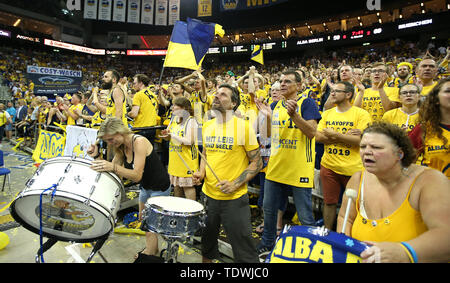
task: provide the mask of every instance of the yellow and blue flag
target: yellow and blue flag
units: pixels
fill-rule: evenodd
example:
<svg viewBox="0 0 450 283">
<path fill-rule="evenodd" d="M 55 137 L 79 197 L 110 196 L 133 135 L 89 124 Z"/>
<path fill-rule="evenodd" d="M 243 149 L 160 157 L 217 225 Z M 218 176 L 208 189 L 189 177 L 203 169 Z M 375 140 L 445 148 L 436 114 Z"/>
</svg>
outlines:
<svg viewBox="0 0 450 283">
<path fill-rule="evenodd" d="M 251 60 L 253 60 L 263 65 L 264 65 L 263 54 L 263 50 L 262 45 L 255 45 L 255 47 L 251 55 Z"/>
<path fill-rule="evenodd" d="M 177 21 L 174 26 L 168 48 L 164 64 L 164 67 L 174 67 L 185 68 L 194 70 L 198 70 L 214 38 L 215 34 L 219 34 L 222 38 L 224 31 L 220 25 L 213 23 L 207 23 L 194 19 L 187 18 L 187 22 Z"/>
</svg>

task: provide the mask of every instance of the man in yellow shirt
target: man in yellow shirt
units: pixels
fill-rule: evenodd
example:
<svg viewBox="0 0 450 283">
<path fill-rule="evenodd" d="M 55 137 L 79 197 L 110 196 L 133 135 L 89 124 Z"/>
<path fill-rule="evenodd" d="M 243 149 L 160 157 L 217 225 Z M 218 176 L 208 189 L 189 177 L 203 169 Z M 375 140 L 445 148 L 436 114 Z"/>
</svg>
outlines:
<svg viewBox="0 0 450 283">
<path fill-rule="evenodd" d="M 388 78 L 386 65 L 383 63 L 374 63 L 372 66 L 371 76 L 372 86 L 371 88 L 365 90 L 363 94 L 359 93 L 356 98 L 353 105 L 360 107 L 367 111 L 372 117 L 372 121 L 378 121 L 382 118 L 384 113 L 389 110 L 396 108 L 400 106 L 400 102 L 398 94 L 399 89 L 394 87 L 386 87 L 385 84 Z"/>
<path fill-rule="evenodd" d="M 148 87 L 150 80 L 147 75 L 141 74 L 136 74 L 133 79 L 133 88 L 137 91 L 133 98 L 133 105 L 131 110 L 128 114 L 129 117 L 134 118 L 133 128 L 139 128 L 157 126 L 157 121 L 158 101 L 157 97 L 154 93 L 150 91 Z M 156 129 L 146 129 L 139 131 L 139 135 L 140 134 L 144 136 L 153 144 L 156 133 Z"/>
<path fill-rule="evenodd" d="M 407 84 L 402 86 L 399 93 L 402 106 L 388 111 L 383 115 L 382 120 L 383 121 L 394 124 L 403 129 L 408 133 L 417 125 L 419 118 L 419 108 L 418 104 L 420 99 L 420 89 L 417 85 L 413 84 Z"/>
<path fill-rule="evenodd" d="M 287 197 L 287 193 L 292 191 L 294 202 L 299 220 L 304 225 L 314 225 L 315 223 L 312 211 L 312 191 L 314 176 L 315 154 L 315 142 L 314 137 L 317 126 L 317 122 L 321 117 L 317 107 L 313 99 L 298 96 L 301 86 L 301 76 L 295 71 L 285 71 L 280 78 L 280 91 L 283 99 L 268 105 L 257 102 L 260 113 L 266 116 L 267 137 L 271 136 L 271 153 L 267 167 L 263 204 L 264 216 L 264 229 L 261 242 L 258 247 L 258 251 L 261 257 L 272 249 L 275 241 L 278 209 L 281 199 Z"/>
<path fill-rule="evenodd" d="M 198 70 L 193 72 L 189 75 L 175 81 L 176 84 L 183 84 L 184 90 L 190 94 L 189 100 L 191 101 L 192 107 L 194 111 L 194 117 L 200 127 L 202 126 L 206 111 L 208 110 L 207 108 L 208 102 L 207 100 L 208 98 L 206 86 L 206 80 L 202 74 L 201 75 L 202 70 Z M 192 88 L 184 83 L 191 79 L 195 80 Z"/>
<path fill-rule="evenodd" d="M 257 84 L 255 84 L 255 81 L 258 80 L 256 76 L 256 67 L 252 66 L 249 71 L 242 79 L 241 87 L 242 91 L 240 94 L 241 105 L 240 103 L 238 110 L 245 120 L 248 120 L 252 125 L 255 120 L 258 114 L 258 109 L 254 101 L 260 98 L 257 95 Z"/>
<path fill-rule="evenodd" d="M 218 89 L 214 97 L 212 108 L 215 113 L 215 118 L 204 123 L 202 131 L 203 151 L 207 161 L 202 158 L 199 171 L 195 172 L 193 176 L 196 181 L 204 180 L 202 191 L 205 195 L 207 204 L 206 208 L 207 216 L 206 226 L 202 236 L 202 253 L 204 262 L 209 262 L 213 259 L 218 257 L 218 240 L 220 223 L 223 225 L 232 247 L 235 262 L 260 262 L 253 242 L 250 210 L 247 189 L 247 182 L 257 175 L 262 168 L 262 161 L 258 143 L 253 129 L 248 122 L 234 115 L 234 111 L 239 105 L 239 91 L 227 84 L 222 84 Z"/>
<path fill-rule="evenodd" d="M 437 81 L 433 81 L 436 77 L 438 69 L 435 60 L 431 59 L 424 59 L 422 60 L 421 60 L 417 67 L 417 76 L 418 80 L 416 83 L 421 85 L 422 87 L 421 95 L 426 96 L 437 83 Z"/>
<path fill-rule="evenodd" d="M 66 116 L 67 120 L 67 125 L 76 125 L 77 120 L 81 117 L 77 114 L 80 113 L 74 109 L 76 109 L 82 112 L 83 106 L 81 103 L 81 99 L 82 99 L 81 95 L 79 93 L 75 93 L 72 95 L 71 102 L 72 106 L 68 107 L 67 105 L 63 104 L 63 114 Z"/>
<path fill-rule="evenodd" d="M 94 105 L 103 113 L 105 113 L 107 117 L 116 117 L 122 120 L 125 126 L 128 126 L 128 122 L 126 116 L 126 95 L 123 88 L 119 85 L 120 75 L 116 70 L 109 70 L 104 73 L 102 80 L 102 89 L 110 91 L 107 98 L 107 106 L 105 107 L 99 103 L 97 96 L 98 88 L 94 88 L 93 91 L 94 98 L 93 101 Z"/>
<path fill-rule="evenodd" d="M 316 136 L 316 141 L 325 144 L 324 154 L 321 161 L 320 176 L 322 185 L 324 201 L 323 214 L 324 224 L 326 228 L 332 230 L 336 219 L 336 210 L 341 191 L 345 188 L 348 181 L 353 174 L 363 169 L 362 163 L 359 154 L 359 149 L 360 135 L 371 121 L 371 118 L 368 112 L 358 107 L 352 106 L 351 101 L 354 92 L 354 88 L 352 84 L 348 82 L 337 82 L 331 92 L 329 98 L 337 106 L 324 112 L 318 126 Z"/>
<path fill-rule="evenodd" d="M 390 85 L 392 87 L 396 87 L 400 88 L 405 85 L 413 83 L 414 77 L 413 79 L 412 72 L 412 68 L 413 68 L 412 64 L 411 64 L 407 62 L 402 62 L 397 65 L 397 76 Z"/>
</svg>

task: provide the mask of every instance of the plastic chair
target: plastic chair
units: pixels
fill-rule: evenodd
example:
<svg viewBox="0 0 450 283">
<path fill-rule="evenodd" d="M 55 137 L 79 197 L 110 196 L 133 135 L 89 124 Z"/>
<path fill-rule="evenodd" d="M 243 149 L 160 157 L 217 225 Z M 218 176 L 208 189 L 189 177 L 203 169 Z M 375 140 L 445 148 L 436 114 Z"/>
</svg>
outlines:
<svg viewBox="0 0 450 283">
<path fill-rule="evenodd" d="M 3 152 L 4 151 L 0 150 L 0 176 L 4 175 L 4 180 L 2 188 L 2 193 L 4 190 L 6 179 L 8 176 L 8 182 L 9 190 L 11 193 L 10 180 L 10 173 L 11 173 L 10 169 L 4 167 L 4 163 Z"/>
</svg>

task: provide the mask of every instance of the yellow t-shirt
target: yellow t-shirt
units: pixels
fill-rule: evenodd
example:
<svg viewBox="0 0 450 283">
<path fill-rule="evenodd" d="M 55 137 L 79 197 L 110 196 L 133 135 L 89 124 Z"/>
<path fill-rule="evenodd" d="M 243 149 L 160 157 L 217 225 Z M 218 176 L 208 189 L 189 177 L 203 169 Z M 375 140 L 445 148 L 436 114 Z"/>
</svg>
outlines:
<svg viewBox="0 0 450 283">
<path fill-rule="evenodd" d="M 399 79 L 398 77 L 394 79 L 391 84 L 393 88 L 394 87 L 399 87 L 401 86 L 400 77 Z M 412 75 L 407 81 L 407 82 L 402 84 L 402 85 L 407 84 L 413 84 L 414 82 L 414 78 Z"/>
<path fill-rule="evenodd" d="M 46 123 L 47 115 L 49 111 L 50 110 L 46 107 L 41 105 L 39 109 L 40 110 L 39 113 L 39 117 L 38 119 L 39 123 L 43 124 Z"/>
<path fill-rule="evenodd" d="M 7 121 L 6 114 L 5 115 L 6 111 L 4 111 L 0 113 L 0 127 L 5 125 Z"/>
<path fill-rule="evenodd" d="M 91 124 L 91 128 L 98 129 L 99 129 L 100 125 L 106 118 L 106 114 L 104 114 L 99 111 L 97 111 L 92 117 Z"/>
<path fill-rule="evenodd" d="M 259 111 L 254 100 L 250 94 L 241 92 L 240 95 L 240 104 L 238 108 L 243 116 L 245 120 L 251 121 L 249 122 L 253 125 L 253 121 L 257 118 Z"/>
<path fill-rule="evenodd" d="M 313 188 L 315 157 L 315 139 L 310 139 L 297 127 L 288 114 L 284 100 L 280 100 L 275 105 L 272 115 L 271 140 L 271 153 L 267 167 L 266 179 L 276 182 L 297 187 Z M 313 99 L 299 97 L 297 102 L 299 114 L 306 120 L 316 120 L 320 119 L 320 115 Z M 304 117 L 302 111 L 302 104 L 306 102 L 306 108 Z M 306 115 L 306 111 L 313 113 Z"/>
<path fill-rule="evenodd" d="M 412 114 L 408 114 L 402 111 L 401 108 L 397 108 L 388 111 L 384 114 L 381 120 L 389 123 L 394 124 L 401 128 L 405 127 L 407 128 L 407 132 L 409 132 L 417 125 L 419 117 L 418 110 Z"/>
<path fill-rule="evenodd" d="M 378 90 L 374 90 L 370 88 L 364 91 L 362 103 L 362 108 L 368 112 L 371 116 L 373 121 L 377 121 L 381 120 L 385 112 L 385 110 L 381 102 L 380 96 Z M 399 97 L 399 89 L 394 87 L 384 87 L 384 90 L 389 100 L 396 102 L 400 102 Z"/>
<path fill-rule="evenodd" d="M 436 169 L 440 171 L 450 179 L 450 150 L 449 146 L 450 140 L 450 128 L 441 124 L 442 134 L 447 140 L 447 144 L 445 145 L 443 140 L 435 136 L 426 135 L 424 143 L 424 150 L 422 164 L 423 165 Z"/>
<path fill-rule="evenodd" d="M 199 165 L 197 144 L 189 145 L 185 145 L 181 144 L 175 140 L 171 138 L 169 145 L 169 156 L 168 173 L 173 176 L 186 178 L 187 177 L 191 177 L 194 172 L 198 170 Z M 174 119 L 170 125 L 169 129 L 171 133 L 180 137 L 185 137 L 188 129 L 193 126 L 195 126 L 190 123 L 196 123 L 194 118 L 190 117 L 186 122 L 180 125 Z M 189 170 L 186 166 L 183 162 L 183 159 L 189 167 Z M 191 168 L 192 172 L 188 172 Z"/>
<path fill-rule="evenodd" d="M 72 105 L 69 107 L 69 111 L 73 114 L 75 109 L 79 109 L 81 112 L 83 108 L 83 104 L 79 103 L 81 104 L 73 105 Z M 76 122 L 69 114 L 67 117 L 67 125 L 75 125 L 76 123 Z"/>
<path fill-rule="evenodd" d="M 427 94 L 436 86 L 438 82 L 434 82 L 434 83 L 428 86 L 423 86 L 421 93 L 422 97 L 423 96 L 429 95 Z"/>
<path fill-rule="evenodd" d="M 259 147 L 253 128 L 249 125 L 248 121 L 233 116 L 225 124 L 219 124 L 215 118 L 204 123 L 202 130 L 202 138 L 204 151 L 206 151 L 207 160 L 210 165 L 220 180 L 227 180 L 231 182 L 238 178 L 248 166 L 249 162 L 247 152 L 258 149 Z M 202 191 L 208 196 L 214 199 L 221 200 L 229 200 L 236 199 L 247 193 L 248 189 L 246 183 L 231 194 L 223 194 L 215 184 L 219 183 L 207 165 L 206 167 L 206 175 Z"/>
<path fill-rule="evenodd" d="M 112 96 L 114 88 L 110 91 L 110 92 L 107 98 L 107 103 L 106 116 L 109 117 L 115 117 L 116 109 L 115 103 Z M 126 110 L 126 102 L 125 95 L 123 92 L 124 98 L 122 105 L 122 121 L 127 128 L 128 126 L 128 122 L 126 116 L 127 111 Z"/>
<path fill-rule="evenodd" d="M 255 92 L 255 96 L 260 99 L 263 98 L 263 99 L 267 99 L 268 96 L 268 92 L 264 89 L 260 89 Z"/>
<path fill-rule="evenodd" d="M 201 95 L 199 91 L 193 91 L 191 94 L 190 99 L 191 105 L 194 112 L 194 117 L 199 125 L 201 126 L 203 123 L 205 111 L 205 104 L 207 104 L 207 100 L 204 104 L 201 100 L 200 95 Z M 208 96 L 207 94 L 207 98 L 208 100 Z"/>
<path fill-rule="evenodd" d="M 324 144 L 324 154 L 321 161 L 321 165 L 339 174 L 347 176 L 351 176 L 355 173 L 362 170 L 363 168 L 362 162 L 359 153 L 359 146 L 349 145 L 339 143 L 334 144 Z M 353 106 L 347 111 L 343 113 L 338 112 L 336 107 L 323 112 L 321 121 L 319 122 L 317 130 L 321 131 L 326 128 L 331 128 L 335 131 L 344 134 L 353 129 L 358 129 L 362 132 L 367 126 L 371 122 L 371 118 L 368 112 L 358 107 Z"/>
<path fill-rule="evenodd" d="M 133 98 L 133 106 L 139 106 L 138 114 L 135 118 L 134 122 L 133 127 L 146 127 L 155 126 L 157 123 L 157 113 L 158 101 L 156 95 L 148 89 L 143 89 L 135 94 Z"/>
</svg>

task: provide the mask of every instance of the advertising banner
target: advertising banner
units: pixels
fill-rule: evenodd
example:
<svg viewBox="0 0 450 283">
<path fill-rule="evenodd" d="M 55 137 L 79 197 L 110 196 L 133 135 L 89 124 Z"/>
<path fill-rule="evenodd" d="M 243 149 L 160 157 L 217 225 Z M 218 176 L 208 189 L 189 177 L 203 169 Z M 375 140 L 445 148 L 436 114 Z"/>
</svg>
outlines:
<svg viewBox="0 0 450 283">
<path fill-rule="evenodd" d="M 81 86 L 82 78 L 82 71 L 74 70 L 62 69 L 34 66 L 28 65 L 26 77 L 31 80 L 34 84 L 34 93 L 37 95 L 50 95 L 57 94 L 74 93 L 80 90 Z"/>
</svg>

